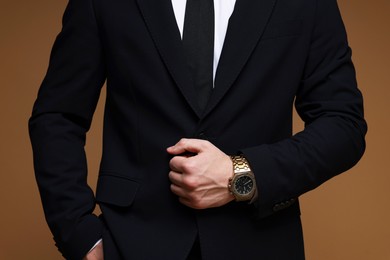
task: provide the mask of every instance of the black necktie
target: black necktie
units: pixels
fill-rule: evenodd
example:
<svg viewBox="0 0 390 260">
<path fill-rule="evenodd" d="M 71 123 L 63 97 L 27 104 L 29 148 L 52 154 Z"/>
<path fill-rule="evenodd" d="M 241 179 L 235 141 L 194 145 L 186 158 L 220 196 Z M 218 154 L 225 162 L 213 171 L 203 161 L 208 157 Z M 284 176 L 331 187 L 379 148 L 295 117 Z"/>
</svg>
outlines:
<svg viewBox="0 0 390 260">
<path fill-rule="evenodd" d="M 187 61 L 197 93 L 199 106 L 204 110 L 213 88 L 213 64 L 214 42 L 214 7 L 213 0 L 187 0 L 184 24 L 183 37 L 183 43 L 186 54 Z"/>
</svg>

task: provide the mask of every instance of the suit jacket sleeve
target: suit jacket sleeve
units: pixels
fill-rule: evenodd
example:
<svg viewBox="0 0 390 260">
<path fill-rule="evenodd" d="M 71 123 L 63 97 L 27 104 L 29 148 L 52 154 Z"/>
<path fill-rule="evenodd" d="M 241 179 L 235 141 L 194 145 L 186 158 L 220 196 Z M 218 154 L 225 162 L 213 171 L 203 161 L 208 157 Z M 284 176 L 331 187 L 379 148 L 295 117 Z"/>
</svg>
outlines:
<svg viewBox="0 0 390 260">
<path fill-rule="evenodd" d="M 90 126 L 91 121 L 105 77 L 105 70 L 96 22 L 91 0 L 70 0 L 66 9 L 63 19 L 63 27 L 54 44 L 51 55 L 49 69 L 40 89 L 29 123 L 30 136 L 33 148 L 35 173 L 47 221 L 52 232 L 58 248 L 67 259 L 81 259 L 101 236 L 102 225 L 98 217 L 92 214 L 95 206 L 94 196 L 92 191 L 87 184 L 87 167 L 84 149 L 86 134 Z"/>
<path fill-rule="evenodd" d="M 261 218 L 272 214 L 290 205 L 298 196 L 318 186 L 327 180 L 353 166 L 361 157 L 365 149 L 364 136 L 366 132 L 366 124 L 363 118 L 363 103 L 361 94 L 357 87 L 354 68 L 351 59 L 351 51 L 348 45 L 344 26 L 335 0 L 318 0 L 316 20 L 312 33 L 310 50 L 300 88 L 297 93 L 295 103 L 297 111 L 305 123 L 305 129 L 291 138 L 276 143 L 243 149 L 242 151 L 249 161 L 255 173 L 258 187 L 259 197 L 255 203 L 257 210 L 257 216 Z"/>
</svg>

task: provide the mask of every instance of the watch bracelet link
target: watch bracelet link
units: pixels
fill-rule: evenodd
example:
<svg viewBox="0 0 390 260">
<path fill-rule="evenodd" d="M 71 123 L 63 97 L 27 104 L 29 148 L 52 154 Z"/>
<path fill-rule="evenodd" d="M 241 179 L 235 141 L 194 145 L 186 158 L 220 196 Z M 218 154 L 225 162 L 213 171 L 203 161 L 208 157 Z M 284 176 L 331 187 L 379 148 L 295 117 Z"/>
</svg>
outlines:
<svg viewBox="0 0 390 260">
<path fill-rule="evenodd" d="M 242 155 L 234 155 L 236 156 L 231 156 L 231 157 L 233 164 L 233 168 L 234 174 L 242 172 L 246 172 L 251 171 L 251 169 L 248 162 L 244 156 Z"/>
</svg>

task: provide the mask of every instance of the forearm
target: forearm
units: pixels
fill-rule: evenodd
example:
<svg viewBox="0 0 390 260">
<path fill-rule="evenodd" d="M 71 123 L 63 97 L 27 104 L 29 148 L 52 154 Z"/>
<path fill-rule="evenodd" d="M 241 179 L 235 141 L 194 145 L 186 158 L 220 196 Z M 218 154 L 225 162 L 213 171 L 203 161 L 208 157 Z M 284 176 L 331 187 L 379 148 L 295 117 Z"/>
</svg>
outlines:
<svg viewBox="0 0 390 260">
<path fill-rule="evenodd" d="M 302 132 L 291 138 L 272 144 L 263 145 L 256 147 L 242 149 L 243 154 L 248 160 L 256 177 L 258 191 L 259 195 L 258 200 L 255 204 L 258 209 L 258 214 L 260 218 L 275 213 L 277 210 L 274 205 L 296 199 L 304 193 L 317 187 L 334 176 L 347 170 L 353 166 L 361 157 L 365 149 L 364 132 L 357 128 L 352 123 L 342 122 L 344 119 L 330 118 L 325 118 L 308 127 Z"/>
<path fill-rule="evenodd" d="M 30 132 L 34 155 L 34 162 L 36 178 L 41 196 L 46 219 L 53 234 L 57 245 L 61 252 L 68 258 L 73 258 L 76 254 L 81 258 L 101 235 L 101 224 L 99 219 L 92 214 L 95 204 L 94 196 L 92 191 L 87 184 L 87 170 L 85 154 L 83 149 L 85 140 L 85 130 L 81 127 L 65 118 L 60 114 L 47 114 L 30 120 Z"/>
</svg>

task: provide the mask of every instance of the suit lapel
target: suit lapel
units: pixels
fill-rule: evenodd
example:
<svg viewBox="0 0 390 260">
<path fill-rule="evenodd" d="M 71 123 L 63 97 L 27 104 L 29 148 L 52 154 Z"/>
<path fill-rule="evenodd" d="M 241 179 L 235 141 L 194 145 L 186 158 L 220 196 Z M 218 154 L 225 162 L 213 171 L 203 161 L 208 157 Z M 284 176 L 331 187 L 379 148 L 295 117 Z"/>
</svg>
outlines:
<svg viewBox="0 0 390 260">
<path fill-rule="evenodd" d="M 180 89 L 183 95 L 196 114 L 201 117 L 202 112 L 198 106 L 194 87 L 190 79 L 190 74 L 186 66 L 185 57 L 179 29 L 178 29 L 172 5 L 170 0 L 137 0 L 142 14 L 151 35 L 162 58 L 169 72 Z"/>
<path fill-rule="evenodd" d="M 223 97 L 234 82 L 250 56 L 256 45 L 260 39 L 267 24 L 277 0 L 237 0 L 234 11 L 229 20 L 228 28 L 225 39 L 223 48 L 217 70 L 215 81 L 215 88 L 203 116 L 206 116 L 218 103 Z"/>
<path fill-rule="evenodd" d="M 205 111 L 201 111 L 197 103 L 196 95 L 193 84 L 190 79 L 190 74 L 186 66 L 185 56 L 179 30 L 176 22 L 171 0 L 137 0 L 139 6 L 147 26 L 159 52 L 170 73 L 187 101 L 199 118 L 206 116 L 218 103 L 223 97 L 235 81 L 251 54 L 262 35 L 277 0 L 237 0 L 234 11 L 229 20 L 229 24 L 217 70 L 215 81 L 215 88 Z"/>
</svg>

